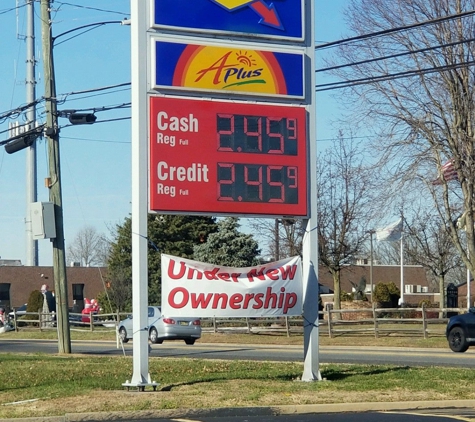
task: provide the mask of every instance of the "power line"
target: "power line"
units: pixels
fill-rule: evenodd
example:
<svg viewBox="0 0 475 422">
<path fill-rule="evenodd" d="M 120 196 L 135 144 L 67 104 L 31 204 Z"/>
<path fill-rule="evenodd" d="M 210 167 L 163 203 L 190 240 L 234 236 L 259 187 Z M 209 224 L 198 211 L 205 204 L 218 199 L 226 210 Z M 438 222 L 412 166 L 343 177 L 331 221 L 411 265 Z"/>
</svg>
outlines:
<svg viewBox="0 0 475 422">
<path fill-rule="evenodd" d="M 125 16 L 129 16 L 129 12 L 126 13 L 112 10 L 97 8 L 92 7 L 83 5 L 65 2 L 57 2 L 61 5 L 64 5 L 71 6 L 79 8 L 91 10 L 103 12 Z"/>
<path fill-rule="evenodd" d="M 74 95 L 78 95 L 82 94 L 89 93 L 99 92 L 115 88 L 123 87 L 127 86 L 131 86 L 131 82 L 125 82 L 127 83 L 122 83 L 108 86 L 79 91 L 73 91 L 69 93 L 58 95 L 58 97 L 64 97 L 64 102 L 66 98 L 67 97 Z"/>
<path fill-rule="evenodd" d="M 0 15 L 6 14 L 7 13 L 18 10 L 22 8 L 26 7 L 26 3 L 23 5 L 18 6 L 8 9 L 0 10 Z"/>
<path fill-rule="evenodd" d="M 112 118 L 110 119 L 97 121 L 97 119 L 94 123 L 94 125 L 102 123 L 107 123 L 119 121 L 130 120 L 131 118 L 129 115 L 128 117 Z M 78 126 L 76 125 L 71 124 L 68 124 L 60 126 L 60 128 L 64 128 L 74 126 Z"/>
<path fill-rule="evenodd" d="M 324 68 L 315 70 L 316 73 L 321 72 L 335 70 L 347 67 L 351 67 L 375 62 L 385 60 L 402 57 L 407 55 L 411 55 L 425 52 L 442 48 L 451 47 L 462 44 L 469 43 L 475 41 L 475 38 L 470 38 L 470 39 L 459 41 L 421 49 L 400 53 L 395 54 L 387 56 L 383 56 L 379 57 L 351 63 Z"/>
<path fill-rule="evenodd" d="M 69 137 L 63 136 L 60 138 L 64 139 L 75 140 L 87 142 L 109 143 L 128 144 L 132 143 L 130 142 L 132 141 L 114 141 L 108 140 L 80 138 L 74 137 Z"/>
<path fill-rule="evenodd" d="M 470 61 L 452 65 L 441 66 L 418 70 L 413 70 L 397 73 L 375 77 L 370 77 L 346 81 L 316 85 L 316 92 L 319 92 L 349 87 L 377 82 L 381 82 L 389 80 L 393 80 L 407 77 L 418 76 L 428 73 L 433 73 L 456 69 L 463 67 L 467 67 L 475 64 L 475 61 Z"/>
<path fill-rule="evenodd" d="M 56 47 L 68 41 L 95 29 L 108 24 L 123 24 L 123 20 L 119 21 L 106 21 L 83 25 L 79 27 L 69 30 L 59 34 L 53 38 L 53 43 L 59 38 L 65 35 L 84 29 L 85 30 L 80 33 L 70 37 L 54 45 Z"/>
<path fill-rule="evenodd" d="M 59 115 L 67 115 L 73 113 L 89 111 L 91 111 L 95 113 L 103 111 L 108 111 L 112 110 L 130 108 L 131 106 L 131 102 L 127 102 L 129 103 L 124 103 L 116 105 L 103 106 L 99 107 L 91 107 L 79 109 L 69 110 L 62 110 L 58 111 Z"/>
<path fill-rule="evenodd" d="M 475 14 L 475 10 L 470 11 L 457 14 L 435 19 L 400 27 L 379 31 L 373 33 L 365 34 L 357 36 L 335 41 L 323 44 L 315 47 L 315 50 L 327 48 L 342 44 L 350 43 L 351 42 L 390 34 L 394 32 L 400 32 L 415 28 L 434 24 L 439 23 L 444 21 L 458 18 L 465 17 Z"/>
<path fill-rule="evenodd" d="M 42 97 L 32 102 L 4 112 L 0 116 L 0 123 L 4 122 L 8 119 L 15 118 L 19 117 L 22 113 L 32 107 L 40 104 L 46 100 L 46 97 Z M 87 90 L 70 92 L 71 93 L 61 94 L 57 97 L 65 97 L 60 101 L 63 105 L 68 96 L 79 95 L 85 93 L 89 93 L 100 92 L 111 89 L 119 87 L 130 86 L 130 83 L 123 83 L 119 84 L 103 87 L 95 88 Z M 124 103 L 119 105 L 90 108 L 84 109 L 86 110 L 105 111 L 109 110 L 122 108 L 126 108 L 130 107 L 130 103 Z M 0 135 L 9 131 L 8 129 L 0 131 Z M 93 96 L 87 96 L 82 98 L 88 98 Z"/>
<path fill-rule="evenodd" d="M 5 122 L 8 118 L 12 118 L 13 116 L 18 117 L 23 112 L 27 110 L 33 106 L 37 105 L 41 102 L 44 101 L 44 98 L 40 98 L 32 102 L 18 107 L 2 113 L 1 115 L 0 113 L 0 121 L 1 123 Z"/>
</svg>

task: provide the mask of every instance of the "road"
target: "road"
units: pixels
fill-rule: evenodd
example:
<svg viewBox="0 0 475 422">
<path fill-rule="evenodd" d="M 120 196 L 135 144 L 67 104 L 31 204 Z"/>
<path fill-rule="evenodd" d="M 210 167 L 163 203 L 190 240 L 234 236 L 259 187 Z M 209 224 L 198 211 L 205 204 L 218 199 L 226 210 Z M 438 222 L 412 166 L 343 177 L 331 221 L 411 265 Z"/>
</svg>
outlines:
<svg viewBox="0 0 475 422">
<path fill-rule="evenodd" d="M 289 415 L 249 416 L 242 415 L 238 416 L 228 416 L 218 417 L 214 416 L 206 417 L 199 417 L 172 419 L 147 419 L 146 422 L 244 422 L 399 422 L 403 419 L 406 422 L 447 422 L 455 420 L 471 421 L 475 419 L 467 418 L 463 412 L 445 415 L 411 412 L 413 413 L 399 412 L 390 413 L 384 412 L 369 412 L 367 413 L 342 413 L 320 414 Z"/>
<path fill-rule="evenodd" d="M 332 347 L 324 346 L 320 348 L 319 359 L 321 363 L 390 364 L 405 366 L 442 366 L 475 368 L 475 349 L 470 349 L 465 353 L 454 353 L 448 349 L 421 349 L 356 347 Z M 170 357 L 185 356 L 190 358 L 211 359 L 271 360 L 276 361 L 303 361 L 303 348 L 294 346 L 277 346 L 217 344 L 207 344 L 197 343 L 193 346 L 188 346 L 181 342 L 165 342 L 161 345 L 152 345 L 150 357 Z M 0 339 L 0 352 L 23 353 L 56 353 L 58 349 L 57 342 L 52 340 L 22 340 Z M 120 355 L 125 354 L 131 356 L 133 352 L 133 347 L 131 342 L 124 345 L 124 349 L 117 347 L 115 342 L 97 341 L 72 341 L 72 353 L 95 355 Z"/>
</svg>

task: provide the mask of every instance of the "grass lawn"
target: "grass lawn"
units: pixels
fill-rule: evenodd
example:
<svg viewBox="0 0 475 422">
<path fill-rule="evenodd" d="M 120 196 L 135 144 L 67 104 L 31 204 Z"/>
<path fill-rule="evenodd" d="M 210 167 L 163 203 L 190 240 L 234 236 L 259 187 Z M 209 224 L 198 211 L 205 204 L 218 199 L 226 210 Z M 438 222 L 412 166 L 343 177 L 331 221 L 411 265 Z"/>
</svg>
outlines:
<svg viewBox="0 0 475 422">
<path fill-rule="evenodd" d="M 121 385 L 132 372 L 132 357 L 96 357 L 1 354 L 2 374 L 0 381 L 0 418 L 33 417 L 59 415 L 75 412 L 82 412 L 200 408 L 263 406 L 328 403 L 346 403 L 372 401 L 394 401 L 474 399 L 475 393 L 472 387 L 475 370 L 455 368 L 424 368 L 388 365 L 381 366 L 365 365 L 321 365 L 321 374 L 327 380 L 320 382 L 297 382 L 303 371 L 302 363 L 203 360 L 164 358 L 149 358 L 149 370 L 152 378 L 160 384 L 156 392 L 151 391 L 141 392 L 123 390 Z"/>
<path fill-rule="evenodd" d="M 472 387 L 475 370 L 454 368 L 425 368 L 388 365 L 380 366 L 365 365 L 321 364 L 320 369 L 325 381 L 310 383 L 297 382 L 303 373 L 303 363 L 202 360 L 185 358 L 149 358 L 149 369 L 152 379 L 160 384 L 156 392 L 150 391 L 140 393 L 123 389 L 122 384 L 133 372 L 132 357 L 93 357 L 78 355 L 0 354 L 2 368 L 0 382 L 0 418 L 7 418 L 51 416 L 75 412 L 83 412 L 194 408 L 239 407 L 375 401 L 395 401 L 475 399 L 475 392 Z M 425 339 L 421 336 L 388 336 L 376 339 L 370 335 L 343 335 L 333 339 L 320 335 L 320 345 L 394 347 L 448 347 L 445 338 L 439 335 Z M 200 342 L 209 343 L 216 342 L 250 344 L 303 344 L 302 335 L 224 334 L 204 333 Z M 0 342 L 12 338 L 56 338 L 56 331 L 26 331 L 1 333 Z M 115 340 L 113 332 L 81 332 L 71 331 L 71 339 L 98 339 Z"/>
</svg>

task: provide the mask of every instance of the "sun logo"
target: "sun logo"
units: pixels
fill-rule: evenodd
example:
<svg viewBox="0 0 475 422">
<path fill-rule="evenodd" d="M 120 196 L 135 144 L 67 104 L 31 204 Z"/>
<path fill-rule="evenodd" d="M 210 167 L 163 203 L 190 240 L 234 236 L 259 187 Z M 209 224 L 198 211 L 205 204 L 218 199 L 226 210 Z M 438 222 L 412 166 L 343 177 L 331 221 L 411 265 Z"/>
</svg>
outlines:
<svg viewBox="0 0 475 422">
<path fill-rule="evenodd" d="M 248 66 L 246 67 L 251 67 L 256 66 L 256 62 L 253 58 L 252 55 L 248 56 L 248 52 L 242 53 L 241 51 L 238 53 L 236 53 L 237 59 L 238 62 L 242 64 Z"/>
</svg>

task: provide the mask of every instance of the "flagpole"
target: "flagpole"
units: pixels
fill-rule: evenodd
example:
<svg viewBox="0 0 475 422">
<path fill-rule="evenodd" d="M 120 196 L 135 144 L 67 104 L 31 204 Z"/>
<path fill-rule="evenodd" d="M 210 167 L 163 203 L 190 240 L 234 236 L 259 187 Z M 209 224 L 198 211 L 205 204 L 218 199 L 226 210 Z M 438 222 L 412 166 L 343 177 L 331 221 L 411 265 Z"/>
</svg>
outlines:
<svg viewBox="0 0 475 422">
<path fill-rule="evenodd" d="M 404 302 L 404 276 L 403 249 L 403 231 L 401 228 L 400 247 L 400 299 L 399 301 L 401 306 Z"/>
<path fill-rule="evenodd" d="M 404 214 L 401 213 L 401 246 L 400 244 L 401 254 L 401 298 L 399 299 L 401 306 L 404 302 Z"/>
</svg>

